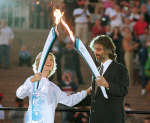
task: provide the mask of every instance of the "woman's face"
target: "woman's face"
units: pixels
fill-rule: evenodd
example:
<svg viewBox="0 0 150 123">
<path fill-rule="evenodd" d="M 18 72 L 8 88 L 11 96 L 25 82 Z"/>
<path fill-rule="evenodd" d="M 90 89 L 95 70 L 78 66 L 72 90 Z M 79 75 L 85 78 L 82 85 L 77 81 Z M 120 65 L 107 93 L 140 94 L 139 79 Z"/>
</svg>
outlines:
<svg viewBox="0 0 150 123">
<path fill-rule="evenodd" d="M 42 72 L 42 76 L 44 77 L 48 77 L 49 73 L 50 75 L 50 70 L 51 72 L 54 66 L 54 60 L 52 55 L 48 55 L 48 56 L 44 65 Z"/>
</svg>

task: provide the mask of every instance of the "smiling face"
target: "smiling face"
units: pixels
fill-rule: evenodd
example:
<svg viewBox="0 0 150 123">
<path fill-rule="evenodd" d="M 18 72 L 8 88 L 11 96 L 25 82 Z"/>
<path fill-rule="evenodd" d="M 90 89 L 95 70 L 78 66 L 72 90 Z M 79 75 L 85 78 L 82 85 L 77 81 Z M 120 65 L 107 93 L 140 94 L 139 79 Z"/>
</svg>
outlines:
<svg viewBox="0 0 150 123">
<path fill-rule="evenodd" d="M 99 62 L 101 62 L 99 61 L 104 62 L 108 56 L 105 54 L 104 48 L 101 44 L 95 43 L 94 46 L 94 53 L 97 61 Z"/>
<path fill-rule="evenodd" d="M 42 72 L 42 76 L 47 78 L 50 73 L 52 70 L 54 66 L 54 60 L 52 55 L 48 55 L 48 56 L 44 65 Z"/>
</svg>

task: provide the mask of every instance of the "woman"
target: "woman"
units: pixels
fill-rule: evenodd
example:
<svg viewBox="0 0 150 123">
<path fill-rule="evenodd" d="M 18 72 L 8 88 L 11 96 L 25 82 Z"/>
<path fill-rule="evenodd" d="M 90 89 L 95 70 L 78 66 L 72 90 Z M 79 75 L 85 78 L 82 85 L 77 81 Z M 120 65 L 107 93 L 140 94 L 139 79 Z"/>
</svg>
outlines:
<svg viewBox="0 0 150 123">
<path fill-rule="evenodd" d="M 27 123 L 32 123 L 36 121 L 39 123 L 54 123 L 55 110 L 58 103 L 61 103 L 68 106 L 72 106 L 78 103 L 83 99 L 85 98 L 88 93 L 90 93 L 90 88 L 85 91 L 82 91 L 75 94 L 69 95 L 68 95 L 60 90 L 60 88 L 52 82 L 48 80 L 49 77 L 55 73 L 56 67 L 55 58 L 53 54 L 51 53 L 49 53 L 43 68 L 42 73 L 36 73 L 37 72 L 41 56 L 41 52 L 37 57 L 33 66 L 33 70 L 36 74 L 27 78 L 24 84 L 20 86 L 17 90 L 16 94 L 18 98 L 22 99 L 26 97 L 27 95 L 29 98 L 29 104 L 27 118 Z M 32 95 L 33 84 L 31 84 L 37 81 L 39 81 L 39 86 L 36 92 L 35 92 L 37 100 L 35 100 L 34 104 L 35 110 L 32 109 L 32 99 L 33 93 Z M 34 119 L 34 117 L 32 117 L 32 114 L 33 112 L 38 115 L 39 115 L 39 117 L 36 117 L 38 119 Z M 38 103 L 38 101 L 39 100 L 43 103 Z M 41 116 L 42 114 L 42 117 L 40 117 Z"/>
<path fill-rule="evenodd" d="M 113 29 L 113 30 L 110 36 L 112 39 L 116 47 L 117 60 L 116 58 L 117 62 L 122 63 L 124 63 L 123 56 L 122 43 L 122 35 L 121 35 L 119 27 L 115 26 Z"/>
<path fill-rule="evenodd" d="M 134 43 L 132 40 L 132 37 L 131 32 L 129 28 L 130 27 L 125 27 L 124 30 L 123 46 L 124 52 L 124 58 L 125 64 L 127 68 L 129 73 L 130 83 L 131 84 L 133 84 L 133 57 L 134 51 L 137 47 L 138 49 L 138 43 Z"/>
</svg>

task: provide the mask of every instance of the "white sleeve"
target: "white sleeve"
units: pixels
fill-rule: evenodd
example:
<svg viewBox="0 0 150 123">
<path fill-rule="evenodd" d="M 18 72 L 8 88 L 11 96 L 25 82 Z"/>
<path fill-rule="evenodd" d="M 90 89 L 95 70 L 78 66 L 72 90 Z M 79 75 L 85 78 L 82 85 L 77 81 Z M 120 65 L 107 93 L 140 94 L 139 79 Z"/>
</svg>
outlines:
<svg viewBox="0 0 150 123">
<path fill-rule="evenodd" d="M 87 96 L 87 92 L 85 90 L 80 92 L 74 93 L 76 94 L 69 95 L 68 96 L 65 92 L 61 91 L 59 87 L 55 88 L 58 90 L 56 90 L 58 94 L 58 103 L 60 103 L 71 107 L 72 106 L 76 105 L 77 104 Z"/>
<path fill-rule="evenodd" d="M 30 77 L 28 78 L 27 78 L 23 85 L 22 85 L 18 88 L 16 92 L 16 96 L 21 99 L 23 99 L 27 96 L 29 96 L 32 91 L 32 84 L 30 80 L 32 78 Z"/>
</svg>

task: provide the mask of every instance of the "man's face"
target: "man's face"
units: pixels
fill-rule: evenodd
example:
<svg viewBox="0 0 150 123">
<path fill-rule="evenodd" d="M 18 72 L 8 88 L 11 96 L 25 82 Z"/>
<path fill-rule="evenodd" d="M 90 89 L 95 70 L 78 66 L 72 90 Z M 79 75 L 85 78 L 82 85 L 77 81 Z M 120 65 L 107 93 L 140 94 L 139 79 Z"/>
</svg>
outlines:
<svg viewBox="0 0 150 123">
<path fill-rule="evenodd" d="M 100 44 L 96 44 L 98 43 L 94 44 L 94 53 L 97 60 L 98 62 L 102 61 L 101 62 L 105 59 L 105 55 L 103 46 Z"/>
<path fill-rule="evenodd" d="M 42 74 L 44 77 L 48 77 L 48 76 L 50 72 L 53 68 L 54 64 L 54 60 L 52 56 L 53 55 L 48 55 L 48 56 L 44 65 L 43 69 Z"/>
</svg>

